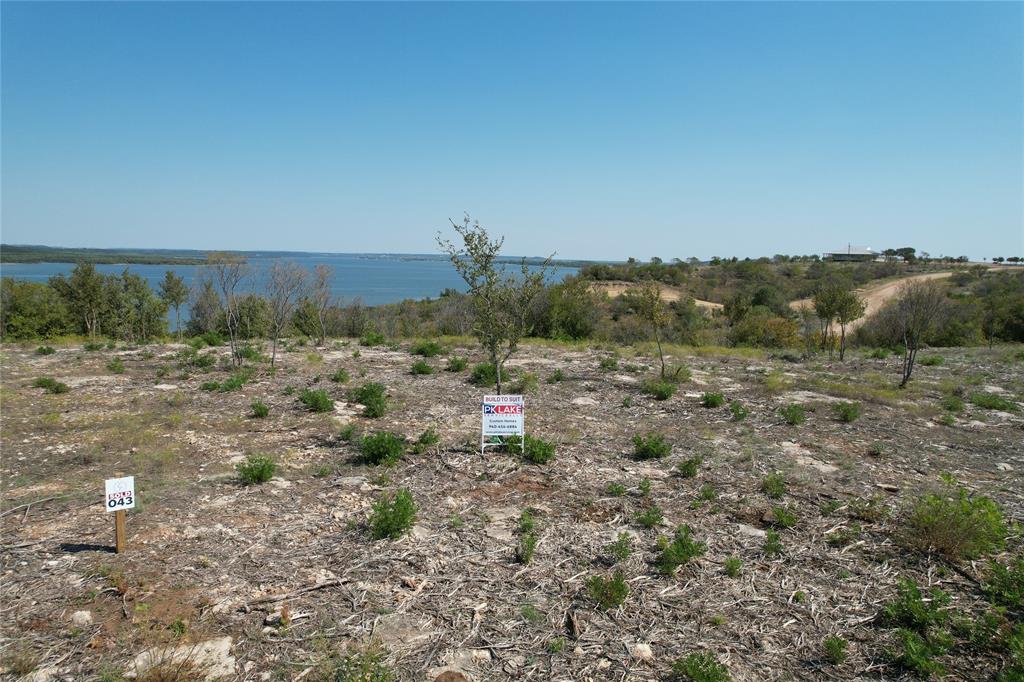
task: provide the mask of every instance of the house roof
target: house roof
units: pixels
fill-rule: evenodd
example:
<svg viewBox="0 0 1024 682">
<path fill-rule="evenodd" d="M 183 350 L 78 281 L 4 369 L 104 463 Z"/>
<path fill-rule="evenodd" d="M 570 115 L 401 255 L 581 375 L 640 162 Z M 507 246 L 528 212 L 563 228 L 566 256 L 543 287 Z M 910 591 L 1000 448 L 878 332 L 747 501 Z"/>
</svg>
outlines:
<svg viewBox="0 0 1024 682">
<path fill-rule="evenodd" d="M 826 254 L 835 255 L 881 255 L 881 254 L 867 247 L 851 246 L 826 252 Z"/>
</svg>

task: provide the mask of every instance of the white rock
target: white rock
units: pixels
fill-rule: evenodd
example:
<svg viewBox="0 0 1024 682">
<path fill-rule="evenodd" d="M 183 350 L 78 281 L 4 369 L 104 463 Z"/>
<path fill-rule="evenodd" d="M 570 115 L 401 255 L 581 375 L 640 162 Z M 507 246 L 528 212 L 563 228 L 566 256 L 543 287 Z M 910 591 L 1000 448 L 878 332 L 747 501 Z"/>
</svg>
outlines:
<svg viewBox="0 0 1024 682">
<path fill-rule="evenodd" d="M 585 406 L 596 406 L 600 403 L 595 399 L 591 397 L 587 396 L 583 396 L 572 399 L 570 403 L 574 405 Z"/>
<path fill-rule="evenodd" d="M 171 384 L 158 384 L 154 386 L 155 391 L 156 390 L 164 391 L 177 390 L 178 386 Z"/>
<path fill-rule="evenodd" d="M 995 466 L 997 470 L 1006 472 L 1013 471 L 1013 467 L 1007 463 L 999 463 Z"/>
<path fill-rule="evenodd" d="M 203 671 L 208 681 L 226 677 L 234 677 L 236 673 L 236 660 L 231 654 L 232 637 L 226 636 L 190 645 L 164 648 L 160 647 L 144 651 L 135 658 L 132 672 L 136 677 L 158 664 L 190 662 L 194 667 Z"/>
<path fill-rule="evenodd" d="M 648 644 L 637 642 L 632 648 L 631 654 L 640 661 L 651 662 L 654 658 L 654 654 L 652 649 Z"/>
<path fill-rule="evenodd" d="M 75 626 L 84 627 L 93 624 L 93 618 L 90 611 L 76 611 L 71 616 L 71 621 Z"/>
<path fill-rule="evenodd" d="M 761 538 L 766 537 L 766 533 L 765 531 L 746 524 L 740 523 L 738 526 L 739 534 L 747 536 Z"/>
</svg>

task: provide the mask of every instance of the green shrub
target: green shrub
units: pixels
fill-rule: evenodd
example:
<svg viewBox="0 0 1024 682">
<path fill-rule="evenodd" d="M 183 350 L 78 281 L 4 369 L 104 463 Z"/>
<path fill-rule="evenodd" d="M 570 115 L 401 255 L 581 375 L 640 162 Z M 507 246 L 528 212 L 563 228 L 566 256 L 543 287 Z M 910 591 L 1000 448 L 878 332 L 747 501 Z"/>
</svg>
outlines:
<svg viewBox="0 0 1024 682">
<path fill-rule="evenodd" d="M 605 371 L 609 371 L 614 370 L 618 368 L 618 359 L 612 356 L 608 356 L 600 359 L 599 364 L 600 369 Z"/>
<path fill-rule="evenodd" d="M 1013 611 L 1024 612 L 1024 552 L 1005 565 L 994 561 L 989 564 L 989 574 L 984 584 L 984 590 L 993 604 Z"/>
<path fill-rule="evenodd" d="M 698 499 L 707 502 L 711 501 L 717 498 L 717 492 L 713 485 L 707 483 L 702 485 L 698 493 Z"/>
<path fill-rule="evenodd" d="M 772 508 L 772 523 L 778 527 L 783 528 L 791 528 L 796 525 L 797 519 L 796 514 L 786 507 L 777 506 Z"/>
<path fill-rule="evenodd" d="M 240 480 L 246 485 L 260 484 L 269 481 L 274 475 L 276 468 L 276 463 L 271 457 L 263 455 L 248 455 L 243 461 L 238 463 L 236 467 Z"/>
<path fill-rule="evenodd" d="M 625 580 L 623 571 L 616 571 L 611 579 L 600 576 L 593 576 L 589 578 L 586 584 L 589 595 L 601 609 L 608 610 L 622 605 L 629 593 L 629 587 Z"/>
<path fill-rule="evenodd" d="M 346 369 L 342 368 L 338 368 L 336 371 L 329 376 L 330 381 L 337 383 L 346 383 L 350 380 L 350 376 Z"/>
<path fill-rule="evenodd" d="M 877 348 L 870 351 L 867 355 L 867 357 L 873 359 L 885 359 L 889 357 L 890 353 L 888 349 L 882 348 Z"/>
<path fill-rule="evenodd" d="M 923 366 L 939 366 L 943 364 L 944 360 L 941 356 L 936 356 L 926 356 L 922 358 L 917 362 Z"/>
<path fill-rule="evenodd" d="M 510 387 L 510 392 L 514 394 L 523 394 L 532 393 L 536 391 L 538 387 L 538 380 L 535 374 L 528 372 L 523 372 L 520 376 Z"/>
<path fill-rule="evenodd" d="M 724 563 L 724 568 L 727 575 L 734 578 L 739 575 L 743 564 L 742 560 L 737 557 L 728 557 Z"/>
<path fill-rule="evenodd" d="M 44 388 L 48 393 L 55 394 L 60 394 L 68 392 L 70 390 L 68 386 L 49 377 L 39 377 L 34 380 L 32 385 L 37 388 Z"/>
<path fill-rule="evenodd" d="M 353 423 L 350 423 L 341 428 L 338 435 L 339 439 L 345 442 L 351 442 L 357 434 L 357 425 Z"/>
<path fill-rule="evenodd" d="M 516 548 L 516 557 L 517 561 L 523 564 L 528 564 L 532 559 L 537 543 L 537 537 L 532 533 L 526 533 L 520 536 L 518 544 Z"/>
<path fill-rule="evenodd" d="M 206 346 L 215 347 L 224 345 L 226 343 L 226 339 L 216 331 L 207 331 L 199 337 Z"/>
<path fill-rule="evenodd" d="M 351 392 L 350 399 L 364 406 L 363 416 L 370 418 L 377 418 L 381 417 L 386 413 L 387 407 L 387 400 L 385 388 L 382 384 L 370 382 L 365 384 Z"/>
<path fill-rule="evenodd" d="M 941 399 L 940 403 L 944 410 L 953 413 L 958 413 L 964 411 L 965 403 L 961 398 L 955 395 L 947 395 Z"/>
<path fill-rule="evenodd" d="M 472 384 L 479 386 L 486 387 L 495 386 L 497 382 L 497 373 L 494 365 L 490 363 L 479 363 L 472 369 L 470 380 Z M 503 367 L 502 372 L 502 383 L 507 382 L 509 378 L 507 371 Z"/>
<path fill-rule="evenodd" d="M 679 525 L 676 529 L 671 541 L 665 542 L 656 564 L 660 572 L 665 575 L 672 575 L 679 566 L 684 565 L 692 559 L 703 555 L 708 547 L 703 543 L 692 539 L 692 531 L 689 526 Z"/>
<path fill-rule="evenodd" d="M 392 465 L 400 459 L 404 453 L 405 439 L 401 436 L 388 432 L 380 432 L 363 437 L 360 444 L 361 458 L 363 462 L 374 465 Z"/>
<path fill-rule="evenodd" d="M 716 408 L 722 406 L 725 402 L 725 398 L 721 393 L 705 392 L 702 396 L 701 405 L 706 408 Z"/>
<path fill-rule="evenodd" d="M 213 391 L 219 391 L 221 386 L 219 382 L 212 380 L 201 383 L 200 386 L 200 390 L 212 392 Z"/>
<path fill-rule="evenodd" d="M 1014 413 L 1018 411 L 1016 404 L 1000 396 L 987 393 L 975 393 L 970 396 L 970 402 L 979 407 L 986 409 Z"/>
<path fill-rule="evenodd" d="M 669 399 L 675 393 L 677 386 L 673 383 L 665 380 L 657 379 L 647 379 L 642 383 L 641 390 L 646 394 L 651 396 L 657 400 L 662 401 Z"/>
<path fill-rule="evenodd" d="M 379 539 L 387 538 L 396 539 L 412 527 L 416 519 L 416 506 L 411 494 L 408 489 L 402 489 L 393 495 L 382 495 L 372 507 L 369 524 L 372 537 Z"/>
<path fill-rule="evenodd" d="M 916 632 L 900 628 L 897 632 L 897 649 L 889 652 L 889 658 L 896 666 L 909 671 L 920 677 L 929 677 L 943 674 L 945 670 L 944 666 L 933 659 L 938 655 L 944 654 L 945 648 L 932 643 Z"/>
<path fill-rule="evenodd" d="M 433 427 L 429 427 L 423 431 L 414 443 L 411 450 L 415 454 L 421 454 L 431 447 L 437 445 L 440 441 L 440 437 Z"/>
<path fill-rule="evenodd" d="M 734 421 L 743 421 L 749 414 L 749 410 L 738 401 L 732 401 L 730 404 L 730 410 Z"/>
<path fill-rule="evenodd" d="M 626 494 L 626 488 L 623 484 L 619 483 L 612 483 L 607 486 L 606 492 L 609 496 L 616 497 L 620 497 Z"/>
<path fill-rule="evenodd" d="M 97 342 L 86 342 L 83 347 L 84 350 L 90 352 L 100 351 L 104 348 L 104 344 Z"/>
<path fill-rule="evenodd" d="M 415 355 L 419 355 L 425 357 L 434 357 L 441 354 L 444 351 L 440 344 L 432 340 L 424 340 L 413 344 L 410 352 Z"/>
<path fill-rule="evenodd" d="M 850 423 L 855 421 L 862 415 L 862 407 L 860 403 L 852 402 L 841 402 L 834 405 L 834 412 L 838 420 L 845 423 Z"/>
<path fill-rule="evenodd" d="M 323 680 L 333 682 L 397 682 L 399 678 L 396 674 L 385 662 L 385 653 L 373 645 L 366 650 L 348 654 L 338 659 L 331 659 L 327 666 Z"/>
<path fill-rule="evenodd" d="M 637 435 L 633 436 L 634 451 L 635 457 L 640 460 L 659 459 L 666 457 L 671 453 L 672 445 L 668 443 L 663 435 L 655 433 L 650 433 L 645 436 Z"/>
<path fill-rule="evenodd" d="M 215 353 L 211 352 L 209 353 L 197 354 L 192 362 L 193 366 L 199 369 L 206 370 L 213 368 L 218 360 Z"/>
<path fill-rule="evenodd" d="M 554 384 L 563 381 L 565 378 L 565 374 L 562 369 L 557 369 L 547 378 L 546 382 L 549 384 Z"/>
<path fill-rule="evenodd" d="M 544 464 L 552 460 L 555 454 L 555 444 L 526 434 L 525 442 L 517 435 L 510 436 L 504 439 L 504 450 L 511 453 L 521 453 L 524 459 L 534 464 Z"/>
<path fill-rule="evenodd" d="M 243 344 L 238 350 L 238 356 L 241 358 L 252 361 L 257 361 L 261 357 L 259 349 L 249 344 Z"/>
<path fill-rule="evenodd" d="M 933 551 L 953 559 L 974 558 L 1002 547 L 1007 533 L 1007 528 L 1000 507 L 991 499 L 983 495 L 970 496 L 965 488 L 947 485 L 945 489 L 935 493 L 928 493 L 917 498 L 906 515 L 906 527 L 905 540 L 910 546 L 920 550 Z"/>
<path fill-rule="evenodd" d="M 107 362 L 106 368 L 110 371 L 116 374 L 120 374 L 125 372 L 125 366 L 123 361 L 120 357 L 116 357 Z"/>
<path fill-rule="evenodd" d="M 786 483 L 784 478 L 781 473 L 776 472 L 768 475 L 762 480 L 761 489 L 769 498 L 776 499 L 781 499 L 786 492 Z"/>
<path fill-rule="evenodd" d="M 801 424 L 806 420 L 806 415 L 804 407 L 798 404 L 789 404 L 780 409 L 780 413 L 786 423 L 792 426 Z"/>
<path fill-rule="evenodd" d="M 334 410 L 334 402 L 324 389 L 313 390 L 307 388 L 302 391 L 299 396 L 299 401 L 303 403 L 310 411 L 317 413 L 329 412 Z"/>
<path fill-rule="evenodd" d="M 823 642 L 823 648 L 826 657 L 833 665 L 840 665 L 846 660 L 847 656 L 848 642 L 844 638 L 837 636 L 828 636 Z"/>
<path fill-rule="evenodd" d="M 783 548 L 779 534 L 773 530 L 768 530 L 766 533 L 766 537 L 761 550 L 767 555 L 777 555 L 782 553 Z"/>
<path fill-rule="evenodd" d="M 632 540 L 630 535 L 624 532 L 620 532 L 615 541 L 608 546 L 608 553 L 616 562 L 628 559 L 632 551 Z"/>
<path fill-rule="evenodd" d="M 708 652 L 692 653 L 683 658 L 675 660 L 672 664 L 673 675 L 678 679 L 694 682 L 730 682 L 732 678 L 726 667 L 718 662 L 714 655 Z"/>
<path fill-rule="evenodd" d="M 383 345 L 386 343 L 386 339 L 384 335 L 375 331 L 369 331 L 362 335 L 359 341 L 359 345 L 367 347 L 373 347 Z"/>
<path fill-rule="evenodd" d="M 677 469 L 680 475 L 684 478 L 692 478 L 696 476 L 700 466 L 703 462 L 703 456 L 696 455 L 688 458 L 678 465 Z"/>
<path fill-rule="evenodd" d="M 880 614 L 880 620 L 883 625 L 891 627 L 900 627 L 923 633 L 932 627 L 944 625 L 948 619 L 948 612 L 944 609 L 950 602 L 949 595 L 937 587 L 933 587 L 927 592 L 927 599 L 916 583 L 910 579 L 900 579 L 897 586 L 897 594 L 895 598 L 884 605 Z"/>
<path fill-rule="evenodd" d="M 268 416 L 269 412 L 269 407 L 261 400 L 258 399 L 250 405 L 252 412 L 252 416 L 256 418 L 264 418 Z"/>
<path fill-rule="evenodd" d="M 254 376 L 254 370 L 250 368 L 244 368 L 235 372 L 218 387 L 219 392 L 232 392 L 238 390 Z"/>
<path fill-rule="evenodd" d="M 434 373 L 434 368 L 429 363 L 422 359 L 413 362 L 409 372 L 414 375 L 428 375 Z"/>
<path fill-rule="evenodd" d="M 39 346 L 35 351 L 37 355 L 43 355 L 41 356 L 50 355 L 56 353 L 55 349 L 49 346 L 43 345 L 45 346 Z"/>
<path fill-rule="evenodd" d="M 536 527 L 536 522 L 530 509 L 524 509 L 517 522 L 517 531 L 521 534 L 531 533 Z"/>
<path fill-rule="evenodd" d="M 451 372 L 462 372 L 468 365 L 468 360 L 465 358 L 457 356 L 452 356 L 447 359 L 446 371 Z"/>
<path fill-rule="evenodd" d="M 655 505 L 651 505 L 636 514 L 636 522 L 643 527 L 649 529 L 653 528 L 661 524 L 663 520 L 663 515 L 660 509 Z"/>
<path fill-rule="evenodd" d="M 859 539 L 862 532 L 861 524 L 853 523 L 849 527 L 841 528 L 825 536 L 825 542 L 831 547 L 844 547 L 851 544 Z"/>
</svg>

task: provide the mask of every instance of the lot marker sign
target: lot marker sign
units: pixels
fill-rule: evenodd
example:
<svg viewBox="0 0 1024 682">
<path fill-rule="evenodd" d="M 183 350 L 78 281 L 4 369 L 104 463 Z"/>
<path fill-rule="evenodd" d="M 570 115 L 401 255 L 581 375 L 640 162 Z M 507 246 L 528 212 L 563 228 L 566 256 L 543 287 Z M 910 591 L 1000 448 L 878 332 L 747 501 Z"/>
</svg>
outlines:
<svg viewBox="0 0 1024 682">
<path fill-rule="evenodd" d="M 126 510 L 135 507 L 135 498 L 134 476 L 105 479 L 105 509 L 109 512 L 115 512 L 115 549 L 118 554 L 126 550 Z"/>
<path fill-rule="evenodd" d="M 501 442 L 494 442 L 494 437 L 504 437 L 518 435 L 522 440 L 523 451 L 525 452 L 524 425 L 524 397 L 520 395 L 484 395 L 482 405 L 481 455 L 488 444 L 497 445 Z"/>
</svg>

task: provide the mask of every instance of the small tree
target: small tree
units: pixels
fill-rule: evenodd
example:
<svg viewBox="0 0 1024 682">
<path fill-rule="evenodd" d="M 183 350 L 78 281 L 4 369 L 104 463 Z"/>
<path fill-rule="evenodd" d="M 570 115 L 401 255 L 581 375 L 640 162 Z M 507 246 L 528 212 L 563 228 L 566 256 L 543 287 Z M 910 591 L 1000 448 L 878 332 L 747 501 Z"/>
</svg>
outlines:
<svg viewBox="0 0 1024 682">
<path fill-rule="evenodd" d="M 660 360 L 660 377 L 665 380 L 666 368 L 663 350 L 660 338 L 661 330 L 669 322 L 669 314 L 668 309 L 661 296 L 660 286 L 652 280 L 647 280 L 639 287 L 637 295 L 638 313 L 651 327 L 656 341 Z"/>
<path fill-rule="evenodd" d="M 317 345 L 322 345 L 326 342 L 327 330 L 326 321 L 331 302 L 331 292 L 330 283 L 333 276 L 333 268 L 325 264 L 318 264 L 314 270 L 307 293 L 306 298 L 312 305 L 312 309 L 315 314 L 317 326 Z"/>
<path fill-rule="evenodd" d="M 298 297 L 304 286 L 306 271 L 294 263 L 284 263 L 276 262 L 270 269 L 269 275 L 268 290 L 270 309 L 270 323 L 272 338 L 272 347 L 271 366 L 276 363 L 276 350 L 279 338 L 292 317 Z"/>
<path fill-rule="evenodd" d="M 904 355 L 900 388 L 904 388 L 911 378 L 918 351 L 927 337 L 938 325 L 945 306 L 945 294 L 938 284 L 928 281 L 918 281 L 905 284 L 894 304 L 895 321 L 904 345 Z"/>
<path fill-rule="evenodd" d="M 823 285 L 816 291 L 813 300 L 814 311 L 818 316 L 821 334 L 821 349 L 829 351 L 829 359 L 833 359 L 834 347 L 834 335 L 832 326 L 837 313 L 840 298 L 842 294 L 842 289 L 835 281 Z"/>
<path fill-rule="evenodd" d="M 189 294 L 189 290 L 182 277 L 177 276 L 173 271 L 168 270 L 159 285 L 159 295 L 166 305 L 175 309 L 175 321 L 178 339 L 181 340 L 182 336 L 182 331 L 180 323 L 180 307 L 187 301 Z"/>
<path fill-rule="evenodd" d="M 104 296 L 105 276 L 98 272 L 92 263 L 78 263 L 68 278 L 60 275 L 50 278 L 50 285 L 65 302 L 68 310 L 91 339 L 100 331 L 100 320 L 104 306 Z"/>
<path fill-rule="evenodd" d="M 207 257 L 207 266 L 212 272 L 213 281 L 220 295 L 220 303 L 222 307 L 228 332 L 233 364 L 241 366 L 242 360 L 240 353 L 239 333 L 240 329 L 239 301 L 236 292 L 239 284 L 249 273 L 249 267 L 243 257 L 237 254 L 223 253 L 210 253 Z"/>
<path fill-rule="evenodd" d="M 483 227 L 466 214 L 461 224 L 450 219 L 451 225 L 462 239 L 462 245 L 457 245 L 437 234 L 437 241 L 441 250 L 447 254 L 456 270 L 467 284 L 475 313 L 473 332 L 486 351 L 496 371 L 496 391 L 501 395 L 502 385 L 501 375 L 505 363 L 517 349 L 519 341 L 531 331 L 530 314 L 532 304 L 542 290 L 552 257 L 548 257 L 533 273 L 523 259 L 518 273 L 511 273 L 498 260 L 504 237 L 492 241 Z"/>
<path fill-rule="evenodd" d="M 835 302 L 835 317 L 840 326 L 839 357 L 840 361 L 844 361 L 845 353 L 846 330 L 850 323 L 862 317 L 865 311 L 865 303 L 851 290 L 846 290 L 839 294 Z"/>
</svg>

